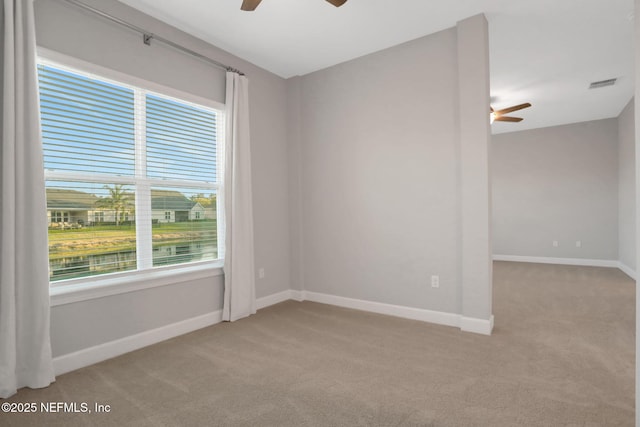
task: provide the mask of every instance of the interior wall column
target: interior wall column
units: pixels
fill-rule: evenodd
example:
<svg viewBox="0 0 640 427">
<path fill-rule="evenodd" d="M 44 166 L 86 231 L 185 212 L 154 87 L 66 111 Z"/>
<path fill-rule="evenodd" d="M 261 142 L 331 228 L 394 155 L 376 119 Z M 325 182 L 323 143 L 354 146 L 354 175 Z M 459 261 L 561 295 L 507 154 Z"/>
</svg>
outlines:
<svg viewBox="0 0 640 427">
<path fill-rule="evenodd" d="M 459 105 L 460 203 L 461 239 L 461 330 L 490 335 L 493 327 L 492 302 L 492 254 L 491 231 L 490 132 L 489 112 L 490 94 L 488 23 L 484 15 L 480 14 L 458 22 L 457 33 Z"/>
</svg>

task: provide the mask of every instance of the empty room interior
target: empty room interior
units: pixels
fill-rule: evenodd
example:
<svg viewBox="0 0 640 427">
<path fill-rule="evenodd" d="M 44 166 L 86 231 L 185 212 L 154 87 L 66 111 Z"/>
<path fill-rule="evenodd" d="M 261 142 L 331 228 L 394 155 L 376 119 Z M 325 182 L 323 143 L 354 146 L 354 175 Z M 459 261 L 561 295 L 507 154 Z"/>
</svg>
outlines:
<svg viewBox="0 0 640 427">
<path fill-rule="evenodd" d="M 640 426 L 636 410 L 636 301 L 638 172 L 635 99 L 640 52 L 634 0 L 503 1 L 343 0 L 4 0 L 2 187 L 0 195 L 0 425 L 223 425 Z"/>
</svg>

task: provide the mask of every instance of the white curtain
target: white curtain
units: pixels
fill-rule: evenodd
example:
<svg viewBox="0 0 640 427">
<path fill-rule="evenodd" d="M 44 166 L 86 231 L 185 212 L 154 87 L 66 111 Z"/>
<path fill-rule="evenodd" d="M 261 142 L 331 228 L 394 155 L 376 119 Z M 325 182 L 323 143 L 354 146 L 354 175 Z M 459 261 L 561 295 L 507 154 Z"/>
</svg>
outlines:
<svg viewBox="0 0 640 427">
<path fill-rule="evenodd" d="M 224 265 L 225 285 L 223 309 L 223 320 L 232 321 L 254 314 L 256 310 L 254 264 L 253 221 L 251 172 L 248 91 L 248 79 L 236 73 L 227 72 L 226 100 L 227 117 L 223 192 L 225 204 L 225 244 Z"/>
<path fill-rule="evenodd" d="M 2 91 L 2 136 L 0 156 L 0 386 L 0 397 L 6 398 L 16 393 L 17 389 L 26 386 L 34 388 L 44 387 L 54 381 L 49 328 L 50 320 L 46 209 L 37 81 L 35 31 L 33 7 L 33 0 L 3 0 Z"/>
</svg>

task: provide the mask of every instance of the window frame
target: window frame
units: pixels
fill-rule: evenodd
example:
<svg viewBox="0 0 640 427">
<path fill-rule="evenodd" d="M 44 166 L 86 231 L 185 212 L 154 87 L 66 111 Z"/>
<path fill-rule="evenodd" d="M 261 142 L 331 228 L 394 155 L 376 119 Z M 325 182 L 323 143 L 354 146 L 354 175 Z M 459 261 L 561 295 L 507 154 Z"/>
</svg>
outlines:
<svg viewBox="0 0 640 427">
<path fill-rule="evenodd" d="M 224 161 L 225 129 L 227 114 L 227 108 L 225 104 L 104 67 L 38 46 L 37 63 L 84 75 L 135 90 L 136 98 L 143 97 L 148 93 L 180 102 L 216 110 L 218 114 L 217 120 L 216 175 L 216 184 L 200 187 L 215 192 L 218 200 L 216 204 L 218 258 L 214 260 L 197 261 L 188 263 L 153 267 L 149 257 L 147 262 L 141 265 L 138 253 L 137 270 L 111 273 L 50 282 L 49 288 L 52 306 L 64 304 L 160 286 L 164 286 L 186 281 L 221 275 L 224 262 L 225 223 L 224 218 Z M 138 129 L 136 119 L 136 173 L 134 177 L 103 175 L 87 179 L 86 175 L 73 172 L 55 171 L 45 171 L 45 180 L 60 180 L 116 184 L 139 185 L 139 175 L 145 156 L 139 156 L 138 152 L 143 146 L 144 130 Z M 192 189 L 199 188 L 190 181 L 145 178 L 141 194 L 148 190 L 149 194 L 152 187 L 179 187 Z M 137 253 L 142 243 L 152 253 L 151 223 L 146 230 L 137 224 L 136 229 Z M 138 202 L 136 196 L 136 211 Z"/>
<path fill-rule="evenodd" d="M 56 211 L 51 211 L 51 215 L 49 219 L 49 223 L 51 224 L 53 223 L 68 222 L 70 217 L 70 213 L 69 211 L 59 210 L 54 210 Z"/>
</svg>

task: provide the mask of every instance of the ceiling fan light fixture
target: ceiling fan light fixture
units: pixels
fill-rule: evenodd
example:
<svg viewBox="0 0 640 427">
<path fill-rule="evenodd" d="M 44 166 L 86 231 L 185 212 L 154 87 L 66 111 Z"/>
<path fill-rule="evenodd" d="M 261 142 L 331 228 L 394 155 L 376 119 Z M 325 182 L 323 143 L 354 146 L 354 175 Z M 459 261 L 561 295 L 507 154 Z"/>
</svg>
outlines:
<svg viewBox="0 0 640 427">
<path fill-rule="evenodd" d="M 531 107 L 530 102 L 521 104 L 506 108 L 495 111 L 491 106 L 490 109 L 490 122 L 492 125 L 495 121 L 512 122 L 519 122 L 523 120 L 522 118 L 506 116 L 506 114 L 523 109 Z"/>
</svg>

